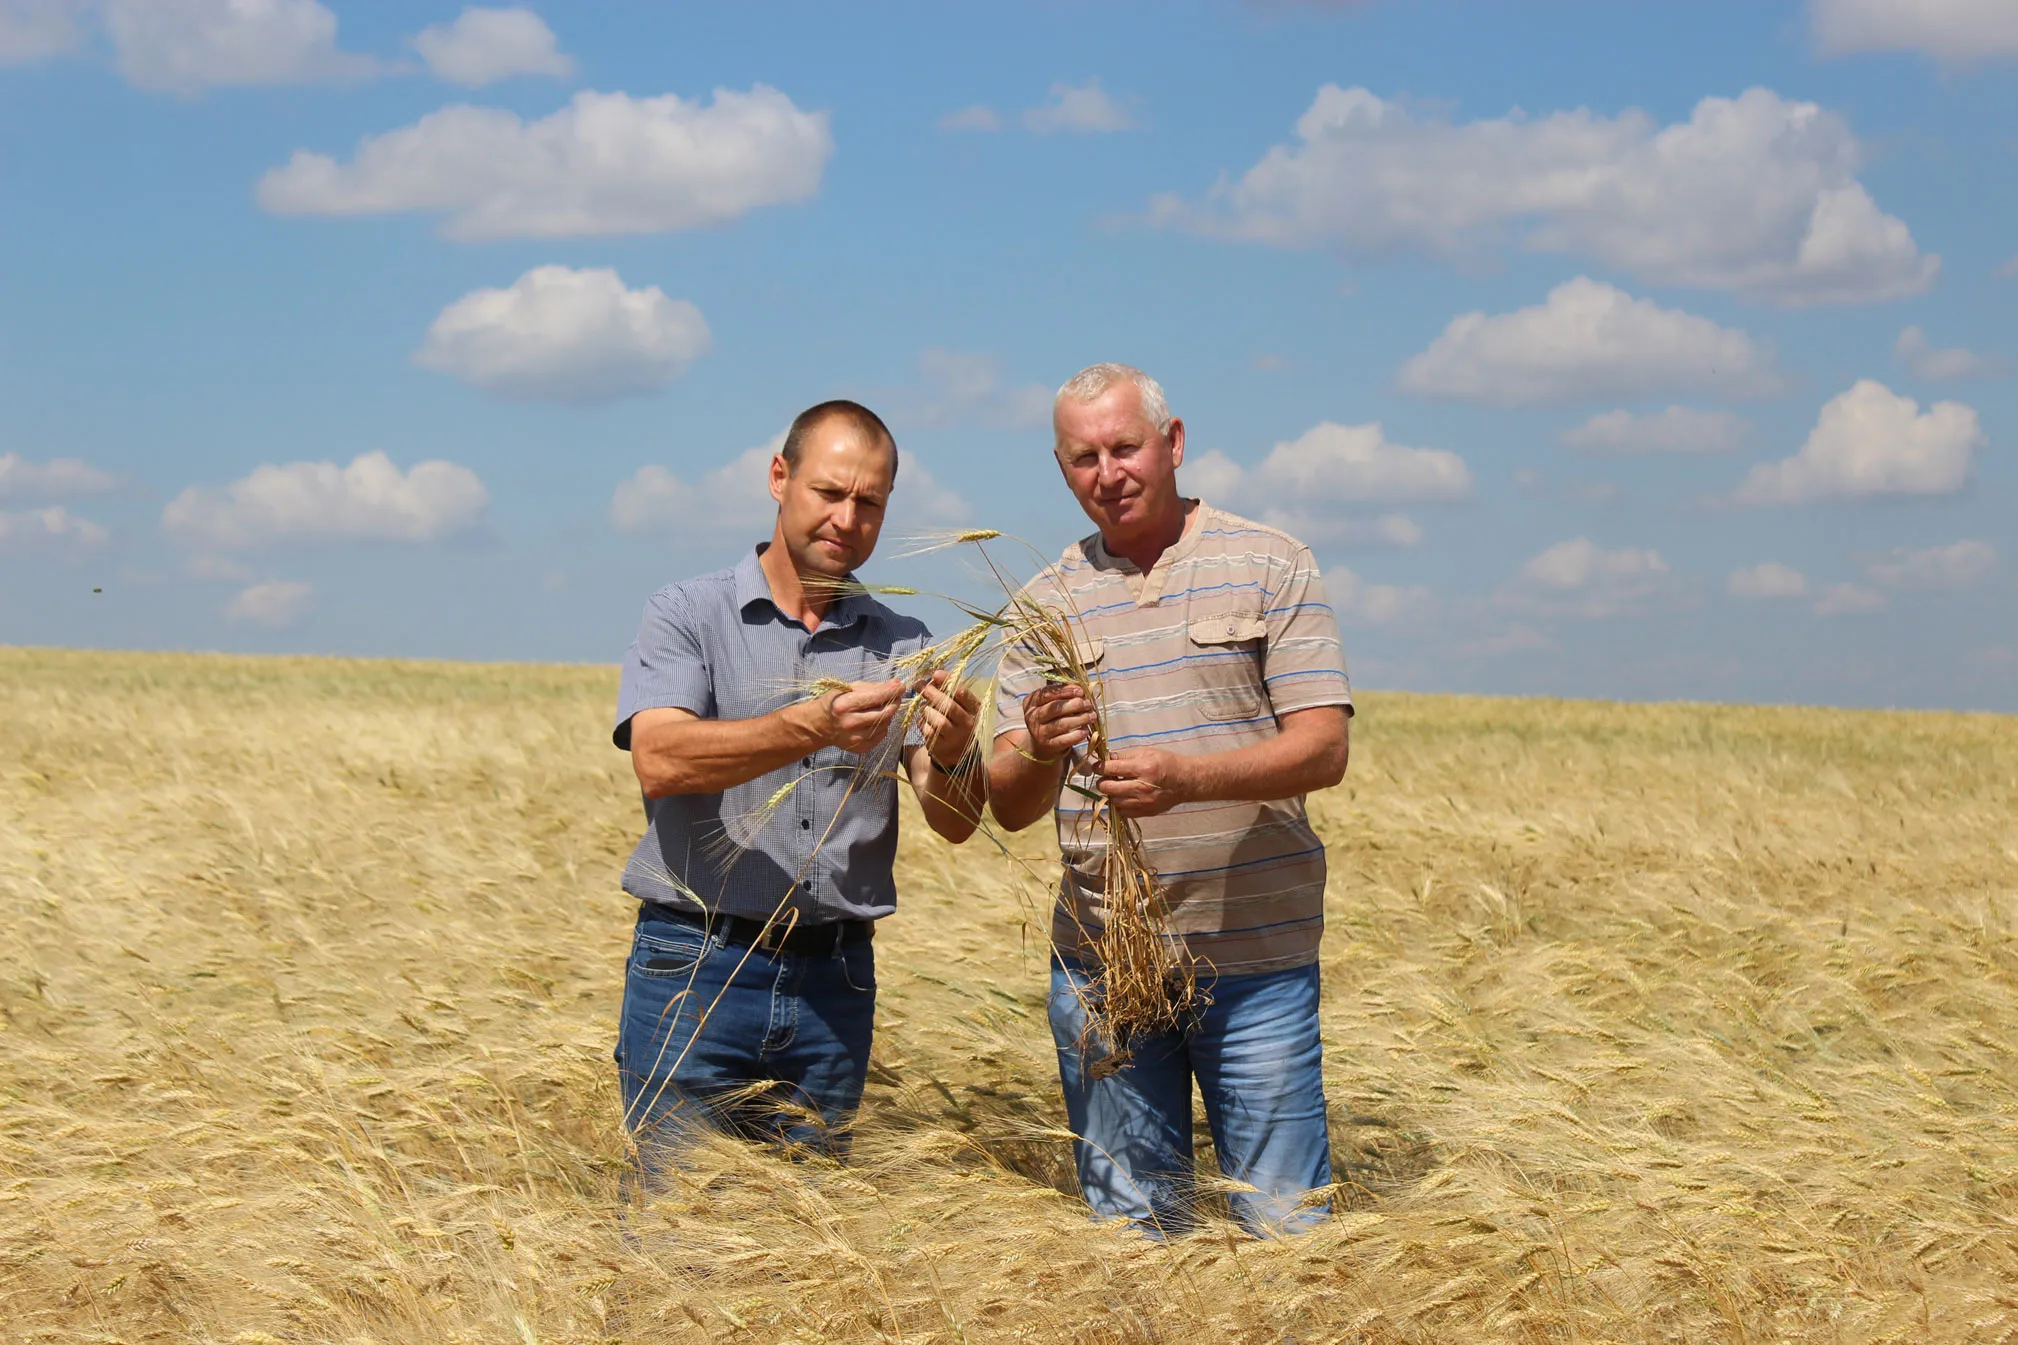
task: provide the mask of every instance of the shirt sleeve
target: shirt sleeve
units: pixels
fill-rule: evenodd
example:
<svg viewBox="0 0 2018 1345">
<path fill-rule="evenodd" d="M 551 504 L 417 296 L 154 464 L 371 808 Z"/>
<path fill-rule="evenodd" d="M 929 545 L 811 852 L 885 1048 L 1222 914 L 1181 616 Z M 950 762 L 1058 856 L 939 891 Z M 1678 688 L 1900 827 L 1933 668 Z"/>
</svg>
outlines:
<svg viewBox="0 0 2018 1345">
<path fill-rule="evenodd" d="M 1004 644 L 998 664 L 996 677 L 994 737 L 999 738 L 1005 734 L 1026 728 L 1023 712 L 1024 699 L 1044 684 L 1043 674 L 1037 668 L 1032 648 L 1020 642 L 1010 641 Z M 1050 600 L 1050 592 L 1034 583 L 1024 590 L 1025 595 L 1054 609 L 1058 605 Z"/>
<path fill-rule="evenodd" d="M 676 586 L 654 594 L 645 607 L 638 634 L 629 649 L 622 669 L 617 717 L 612 737 L 616 747 L 628 751 L 631 744 L 631 720 L 639 711 L 658 708 L 682 708 L 704 718 L 716 717 L 711 672 L 698 622 L 685 595 Z"/>
<path fill-rule="evenodd" d="M 1337 623 L 1311 550 L 1298 545 L 1282 583 L 1271 596 L 1264 617 L 1267 630 L 1264 646 L 1263 676 L 1273 711 L 1278 714 L 1327 705 L 1341 705 L 1351 715 L 1353 707 Z"/>
<path fill-rule="evenodd" d="M 996 737 L 1025 728 L 1023 700 L 1042 683 L 1042 678 L 1035 672 L 1027 649 L 1019 644 L 1009 644 L 1002 651 L 995 683 L 995 716 L 994 733 Z"/>
</svg>

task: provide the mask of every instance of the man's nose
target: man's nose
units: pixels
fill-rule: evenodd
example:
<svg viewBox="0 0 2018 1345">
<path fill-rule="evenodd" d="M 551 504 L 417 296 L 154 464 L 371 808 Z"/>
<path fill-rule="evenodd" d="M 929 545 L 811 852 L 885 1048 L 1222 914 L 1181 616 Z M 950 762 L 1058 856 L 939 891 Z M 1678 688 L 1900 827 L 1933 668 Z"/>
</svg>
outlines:
<svg viewBox="0 0 2018 1345">
<path fill-rule="evenodd" d="M 1103 487 L 1111 487 L 1120 483 L 1123 477 L 1118 460 L 1110 455 L 1103 453 L 1099 458 L 1098 480 Z"/>
<path fill-rule="evenodd" d="M 842 531 L 853 531 L 856 525 L 858 513 L 857 503 L 851 498 L 842 500 L 836 507 L 834 514 L 835 526 Z"/>
</svg>

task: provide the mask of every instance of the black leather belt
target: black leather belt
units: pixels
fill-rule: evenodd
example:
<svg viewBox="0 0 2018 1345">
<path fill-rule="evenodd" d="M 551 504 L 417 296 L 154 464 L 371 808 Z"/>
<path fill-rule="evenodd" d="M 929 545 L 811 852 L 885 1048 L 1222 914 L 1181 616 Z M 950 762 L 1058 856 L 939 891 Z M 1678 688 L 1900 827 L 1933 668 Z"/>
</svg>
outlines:
<svg viewBox="0 0 2018 1345">
<path fill-rule="evenodd" d="M 756 946 L 765 951 L 797 954 L 826 953 L 873 938 L 874 921 L 865 920 L 843 920 L 817 924 L 793 923 L 784 914 L 769 923 L 730 914 L 705 916 L 652 902 L 653 911 L 662 918 L 703 928 L 727 944 L 742 947 Z"/>
</svg>

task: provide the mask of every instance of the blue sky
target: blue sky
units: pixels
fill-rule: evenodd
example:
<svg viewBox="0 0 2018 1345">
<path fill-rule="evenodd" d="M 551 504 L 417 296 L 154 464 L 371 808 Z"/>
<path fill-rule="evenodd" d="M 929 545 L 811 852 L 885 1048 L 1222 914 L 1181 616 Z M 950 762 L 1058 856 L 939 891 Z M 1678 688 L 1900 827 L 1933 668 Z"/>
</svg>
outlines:
<svg viewBox="0 0 2018 1345">
<path fill-rule="evenodd" d="M 1325 566 L 1356 680 L 1374 688 L 2018 709 L 2018 382 L 2018 5 L 2008 0 L 1815 0 L 1810 4 L 1401 3 L 936 7 L 541 5 L 535 9 L 303 0 L 0 0 L 0 642 L 613 662 L 659 583 L 726 564 L 768 527 L 755 468 L 794 412 L 829 395 L 859 396 L 889 417 L 907 454 L 876 578 L 962 587 L 971 580 L 894 558 L 900 536 L 956 522 L 1011 530 L 1051 552 L 1086 529 L 1048 460 L 1047 392 L 1085 362 L 1120 358 L 1151 370 L 1190 429 L 1189 488 L 1303 535 Z"/>
</svg>

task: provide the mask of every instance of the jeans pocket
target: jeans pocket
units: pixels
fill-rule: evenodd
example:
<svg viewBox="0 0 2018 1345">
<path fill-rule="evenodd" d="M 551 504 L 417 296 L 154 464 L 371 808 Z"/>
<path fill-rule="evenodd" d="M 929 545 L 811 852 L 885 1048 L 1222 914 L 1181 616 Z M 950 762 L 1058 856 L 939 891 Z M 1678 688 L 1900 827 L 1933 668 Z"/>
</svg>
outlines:
<svg viewBox="0 0 2018 1345">
<path fill-rule="evenodd" d="M 860 993 L 872 993 L 877 989 L 876 981 L 873 942 L 865 940 L 841 949 L 838 954 L 843 979 L 850 989 Z"/>
<path fill-rule="evenodd" d="M 697 928 L 690 936 L 683 933 L 669 935 L 647 934 L 641 930 L 634 937 L 633 947 L 627 969 L 630 975 L 642 977 L 669 977 L 690 975 L 705 957 L 708 950 L 709 936 Z"/>
</svg>

